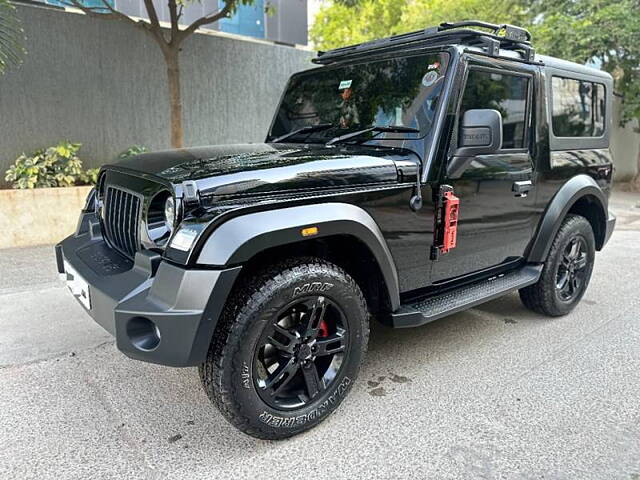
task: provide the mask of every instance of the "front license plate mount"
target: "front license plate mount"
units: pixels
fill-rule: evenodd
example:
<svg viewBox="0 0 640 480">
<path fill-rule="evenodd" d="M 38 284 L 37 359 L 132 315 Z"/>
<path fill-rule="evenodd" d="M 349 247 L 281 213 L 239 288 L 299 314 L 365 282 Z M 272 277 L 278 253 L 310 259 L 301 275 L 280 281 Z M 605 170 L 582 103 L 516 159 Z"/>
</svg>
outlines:
<svg viewBox="0 0 640 480">
<path fill-rule="evenodd" d="M 70 266 L 68 262 L 64 261 L 64 267 L 65 273 L 61 275 L 67 286 L 71 292 L 87 310 L 91 310 L 91 304 L 90 289 L 89 285 L 75 269 Z"/>
</svg>

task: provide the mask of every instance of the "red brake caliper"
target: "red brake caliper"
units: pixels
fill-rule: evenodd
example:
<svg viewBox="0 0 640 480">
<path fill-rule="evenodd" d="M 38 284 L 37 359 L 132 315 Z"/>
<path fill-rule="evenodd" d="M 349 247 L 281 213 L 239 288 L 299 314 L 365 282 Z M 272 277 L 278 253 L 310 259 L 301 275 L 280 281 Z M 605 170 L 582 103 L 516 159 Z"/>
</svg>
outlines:
<svg viewBox="0 0 640 480">
<path fill-rule="evenodd" d="M 324 319 L 320 322 L 319 327 L 319 337 L 327 337 L 328 335 L 328 326 L 325 320 Z"/>
</svg>

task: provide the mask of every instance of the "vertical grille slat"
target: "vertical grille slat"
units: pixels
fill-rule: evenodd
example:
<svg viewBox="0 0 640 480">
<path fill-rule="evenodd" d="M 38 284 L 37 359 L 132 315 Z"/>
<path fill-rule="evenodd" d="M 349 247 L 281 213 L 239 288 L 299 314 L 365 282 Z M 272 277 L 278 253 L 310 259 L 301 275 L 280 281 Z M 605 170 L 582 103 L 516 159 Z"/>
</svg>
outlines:
<svg viewBox="0 0 640 480">
<path fill-rule="evenodd" d="M 109 243 L 115 248 L 127 256 L 132 258 L 135 254 L 138 248 L 139 217 L 141 200 L 138 196 L 120 188 L 108 184 L 106 189 L 104 215 L 105 234 Z"/>
<path fill-rule="evenodd" d="M 127 203 L 127 209 L 126 207 L 127 215 L 127 219 L 128 219 L 126 228 L 127 238 L 127 246 L 131 255 L 135 255 L 135 235 L 134 224 L 133 219 L 135 218 L 133 215 L 134 197 L 129 197 Z"/>
<path fill-rule="evenodd" d="M 126 243 L 125 241 L 126 237 L 123 230 L 123 224 L 125 213 L 123 210 L 124 199 L 125 197 L 123 190 L 118 190 L 118 218 L 117 229 L 120 239 L 121 244 L 126 253 Z"/>
<path fill-rule="evenodd" d="M 112 212 L 113 215 L 112 220 L 112 228 L 114 235 L 114 239 L 117 245 L 121 245 L 120 237 L 120 233 L 118 229 L 119 205 L 119 198 L 120 200 L 119 190 L 114 190 L 114 200 Z"/>
<path fill-rule="evenodd" d="M 124 203 L 125 197 L 124 193 L 120 190 L 118 190 L 118 202 L 117 229 L 121 246 L 126 252 L 126 237 L 124 233 L 123 225 L 125 214 L 123 210 Z"/>
<path fill-rule="evenodd" d="M 134 199 L 132 198 L 130 203 L 129 228 L 129 237 L 131 245 L 131 251 L 135 256 L 136 246 L 136 235 L 137 233 L 136 228 L 138 223 L 133 220 L 138 218 L 134 211 Z"/>
<path fill-rule="evenodd" d="M 129 255 L 127 244 L 127 236 L 124 230 L 124 222 L 126 218 L 126 213 L 125 209 L 126 197 L 120 190 L 119 192 L 118 220 L 118 231 L 120 236 L 120 240 L 124 251 Z"/>
<path fill-rule="evenodd" d="M 133 244 L 131 241 L 131 228 L 130 224 L 131 214 L 132 199 L 129 197 L 125 197 L 124 205 L 123 210 L 126 214 L 124 216 L 126 220 L 123 224 L 123 232 L 125 232 L 125 245 L 127 250 L 129 254 L 133 254 Z"/>
<path fill-rule="evenodd" d="M 118 214 L 119 204 L 119 191 L 112 188 L 112 197 L 113 203 L 112 203 L 110 223 L 113 236 L 113 242 L 116 247 L 120 245 L 120 236 L 117 227 Z"/>
</svg>

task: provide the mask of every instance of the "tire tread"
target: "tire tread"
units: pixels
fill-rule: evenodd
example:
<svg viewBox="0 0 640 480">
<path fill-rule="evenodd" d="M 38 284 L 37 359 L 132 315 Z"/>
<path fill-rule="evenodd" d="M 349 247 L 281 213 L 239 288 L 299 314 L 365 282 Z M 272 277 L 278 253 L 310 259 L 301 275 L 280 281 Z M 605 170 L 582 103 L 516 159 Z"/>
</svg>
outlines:
<svg viewBox="0 0 640 480">
<path fill-rule="evenodd" d="M 348 282 L 357 294 L 362 310 L 368 312 L 366 302 L 361 290 L 353 278 L 339 267 L 325 260 L 312 257 L 302 257 L 288 260 L 264 268 L 255 275 L 245 278 L 243 283 L 232 294 L 224 309 L 214 335 L 205 363 L 199 367 L 200 378 L 204 389 L 210 399 L 230 423 L 242 431 L 252 436 L 264 439 L 280 439 L 295 435 L 298 431 L 286 432 L 276 431 L 265 425 L 265 428 L 257 427 L 241 414 L 241 406 L 234 398 L 232 385 L 227 385 L 225 367 L 227 363 L 232 367 L 231 378 L 236 377 L 239 373 L 230 360 L 237 352 L 253 312 L 266 302 L 280 284 L 284 283 L 289 276 L 298 277 L 302 274 L 337 272 Z M 362 333 L 363 344 L 362 359 L 364 360 L 369 335 L 368 320 Z"/>
<path fill-rule="evenodd" d="M 566 237 L 572 232 L 582 229 L 586 227 L 591 234 L 591 241 L 594 245 L 593 232 L 590 223 L 585 217 L 574 214 L 568 214 L 562 223 L 553 241 L 550 249 L 540 278 L 537 283 L 519 290 L 520 299 L 527 308 L 537 313 L 552 317 L 561 316 L 568 312 L 558 310 L 555 300 L 555 269 L 552 261 L 560 253 L 559 250 Z"/>
</svg>

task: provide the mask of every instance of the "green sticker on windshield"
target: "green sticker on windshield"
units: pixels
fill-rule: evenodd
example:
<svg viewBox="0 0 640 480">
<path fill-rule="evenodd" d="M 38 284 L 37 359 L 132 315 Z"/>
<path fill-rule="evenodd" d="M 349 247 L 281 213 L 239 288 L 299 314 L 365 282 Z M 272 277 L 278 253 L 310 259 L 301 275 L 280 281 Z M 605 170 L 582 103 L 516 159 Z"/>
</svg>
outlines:
<svg viewBox="0 0 640 480">
<path fill-rule="evenodd" d="M 343 90 L 351 87 L 352 83 L 352 80 L 344 80 L 340 82 L 339 86 L 339 90 Z"/>
</svg>

